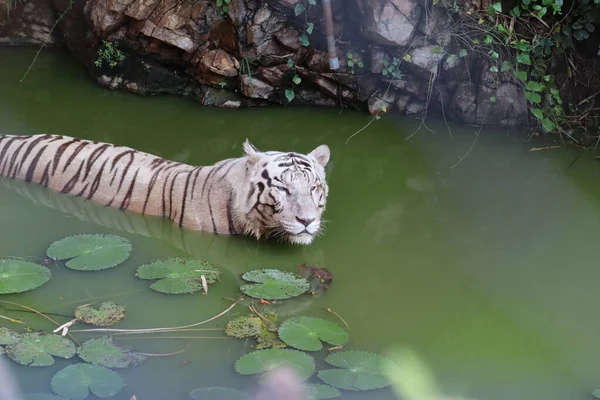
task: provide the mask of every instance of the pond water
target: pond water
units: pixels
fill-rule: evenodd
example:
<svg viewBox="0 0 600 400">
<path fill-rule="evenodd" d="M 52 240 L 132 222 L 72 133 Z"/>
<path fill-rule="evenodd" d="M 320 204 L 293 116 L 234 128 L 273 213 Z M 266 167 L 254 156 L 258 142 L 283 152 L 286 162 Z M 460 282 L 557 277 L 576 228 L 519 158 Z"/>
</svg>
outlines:
<svg viewBox="0 0 600 400">
<path fill-rule="evenodd" d="M 313 110 L 294 108 L 223 110 L 203 108 L 194 102 L 171 97 L 144 97 L 105 90 L 95 85 L 75 62 L 60 54 L 42 53 L 25 82 L 18 83 L 34 55 L 32 50 L 0 49 L 0 133 L 30 134 L 53 133 L 116 143 L 191 164 L 207 164 L 241 154 L 241 144 L 247 136 L 259 149 L 308 151 L 325 142 L 333 151 L 327 173 L 330 186 L 326 234 L 307 248 L 185 231 L 159 219 L 130 215 L 126 227 L 119 213 L 86 202 L 66 200 L 31 185 L 0 186 L 0 256 L 44 257 L 46 246 L 65 236 L 83 233 L 111 233 L 127 237 L 133 244 L 133 254 L 122 266 L 95 273 L 77 272 L 51 265 L 53 280 L 35 291 L 0 298 L 33 307 L 65 323 L 77 305 L 109 300 L 125 305 L 129 314 L 118 328 L 143 328 L 185 325 L 213 317 L 231 304 L 222 297 L 237 297 L 241 272 L 259 268 L 277 268 L 293 272 L 300 262 L 326 268 L 335 276 L 331 288 L 319 297 L 306 297 L 290 303 L 288 315 L 312 315 L 340 322 L 324 308 L 334 309 L 351 326 L 351 338 L 346 348 L 386 354 L 396 346 L 408 346 L 422 356 L 447 394 L 490 400 L 513 398 L 542 399 L 583 399 L 600 384 L 600 305 L 595 293 L 600 276 L 596 237 L 600 219 L 599 169 L 591 153 L 572 148 L 530 152 L 531 147 L 547 146 L 552 143 L 525 143 L 504 131 L 482 130 L 474 144 L 477 128 L 432 122 L 410 137 L 419 126 L 418 120 L 382 118 L 346 143 L 347 138 L 371 120 L 367 115 L 346 110 Z M 202 326 L 205 330 L 158 336 L 118 336 L 118 343 L 149 353 L 170 353 L 190 345 L 183 353 L 170 357 L 152 357 L 139 367 L 119 371 L 128 385 L 115 399 L 186 399 L 193 388 L 216 385 L 252 389 L 257 377 L 236 375 L 232 363 L 252 349 L 250 342 L 228 338 L 221 332 L 230 315 Z M 135 269 L 142 264 L 173 256 L 196 256 L 223 267 L 222 282 L 211 286 L 208 295 L 163 296 L 135 277 Z M 58 360 L 53 367 L 27 368 L 11 362 L 26 392 L 50 392 L 50 378 L 69 361 Z M 52 323 L 7 305 L 0 313 L 22 319 L 33 329 L 52 330 Z M 343 392 L 346 399 L 394 399 L 391 389 L 368 392 Z M 54 206 L 49 207 L 16 193 L 27 189 L 34 198 L 52 198 Z M 325 351 L 314 354 L 320 369 Z M 16 326 L 0 320 L 0 326 Z M 240 306 L 232 314 L 245 312 Z"/>
</svg>

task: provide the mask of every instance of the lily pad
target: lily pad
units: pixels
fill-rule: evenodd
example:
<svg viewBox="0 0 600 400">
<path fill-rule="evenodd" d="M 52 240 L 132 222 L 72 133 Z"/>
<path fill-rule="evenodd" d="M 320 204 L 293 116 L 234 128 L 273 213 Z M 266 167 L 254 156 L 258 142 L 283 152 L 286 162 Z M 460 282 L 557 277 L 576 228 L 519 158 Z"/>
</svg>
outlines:
<svg viewBox="0 0 600 400">
<path fill-rule="evenodd" d="M 243 274 L 242 278 L 247 281 L 257 283 L 242 285 L 240 289 L 242 292 L 251 297 L 272 300 L 286 299 L 301 295 L 310 289 L 310 283 L 304 278 L 292 273 L 274 269 L 263 269 L 250 271 Z"/>
<path fill-rule="evenodd" d="M 51 381 L 51 386 L 55 393 L 73 400 L 84 400 L 89 396 L 90 392 L 100 398 L 107 398 L 115 395 L 121 391 L 124 385 L 122 377 L 115 372 L 101 366 L 82 363 L 67 366 L 55 374 Z"/>
<path fill-rule="evenodd" d="M 0 327 L 0 345 L 9 345 L 17 343 L 20 339 L 21 335 L 18 333 L 14 331 L 4 327 Z"/>
<path fill-rule="evenodd" d="M 308 384 L 306 386 L 308 391 L 308 395 L 310 400 L 323 400 L 341 397 L 341 392 L 337 389 L 328 385 L 320 384 Z"/>
<path fill-rule="evenodd" d="M 249 400 L 250 398 L 246 393 L 236 389 L 223 387 L 207 387 L 205 388 L 199 388 L 194 390 L 190 392 L 190 396 L 195 400 Z"/>
<path fill-rule="evenodd" d="M 74 356 L 76 352 L 76 347 L 72 341 L 59 335 L 52 334 L 30 333 L 26 333 L 21 335 L 18 342 L 5 346 L 6 354 L 13 360 L 21 364 L 29 366 L 49 366 L 54 364 L 54 360 L 53 356 L 68 359 Z"/>
<path fill-rule="evenodd" d="M 34 289 L 39 287 L 46 283 L 51 277 L 51 271 L 44 266 L 27 261 L 18 259 L 0 259 L 0 294 L 9 294 L 20 293 Z"/>
<path fill-rule="evenodd" d="M 290 346 L 301 350 L 310 351 L 317 351 L 322 349 L 322 345 L 321 340 L 337 347 L 344 344 L 349 340 L 349 335 L 345 330 L 335 323 L 318 318 L 312 317 L 297 317 L 285 321 L 279 328 L 279 336 L 283 342 Z"/>
<path fill-rule="evenodd" d="M 391 383 L 384 372 L 385 358 L 377 354 L 361 351 L 340 351 L 329 355 L 325 360 L 329 364 L 333 366 L 340 367 L 340 369 L 329 369 L 319 371 L 318 376 L 321 380 L 330 385 L 340 389 L 353 390 L 370 390 L 382 388 L 387 386 Z"/>
<path fill-rule="evenodd" d="M 109 368 L 125 368 L 130 366 L 140 364 L 146 358 L 139 354 L 131 352 L 127 352 L 113 343 L 109 337 L 102 337 L 87 340 L 77 351 L 78 356 L 83 360 L 89 363 L 102 366 Z"/>
<path fill-rule="evenodd" d="M 60 396 L 44 393 L 30 393 L 25 396 L 25 400 L 69 400 L 65 398 Z"/>
<path fill-rule="evenodd" d="M 100 304 L 99 309 L 95 309 L 88 305 L 80 305 L 75 311 L 75 317 L 80 320 L 86 323 L 97 326 L 110 326 L 115 324 L 126 316 L 125 308 L 112 302 L 104 302 Z"/>
<path fill-rule="evenodd" d="M 313 358 L 307 354 L 296 350 L 286 349 L 267 349 L 254 351 L 245 355 L 236 361 L 235 366 L 236 371 L 243 375 L 251 375 L 261 373 L 283 365 L 287 366 L 294 369 L 298 375 L 299 379 L 304 380 L 308 379 L 315 371 L 315 363 Z M 259 383 L 263 383 L 264 375 L 259 379 Z"/>
<path fill-rule="evenodd" d="M 126 239 L 120 236 L 104 234 L 85 234 L 66 237 L 51 244 L 47 250 L 47 256 L 53 259 L 62 260 L 68 260 L 65 265 L 69 268 L 81 271 L 94 271 L 112 268 L 128 259 L 132 248 L 131 243 Z"/>
<path fill-rule="evenodd" d="M 215 267 L 203 261 L 192 258 L 172 258 L 170 259 L 156 261 L 150 264 L 141 266 L 137 269 L 136 276 L 142 279 L 158 279 L 158 281 L 152 284 L 150 288 L 162 293 L 175 294 L 187 294 L 196 292 L 202 290 L 202 283 L 201 276 L 205 277 L 207 284 L 211 284 L 215 282 L 218 276 L 219 270 Z"/>
</svg>

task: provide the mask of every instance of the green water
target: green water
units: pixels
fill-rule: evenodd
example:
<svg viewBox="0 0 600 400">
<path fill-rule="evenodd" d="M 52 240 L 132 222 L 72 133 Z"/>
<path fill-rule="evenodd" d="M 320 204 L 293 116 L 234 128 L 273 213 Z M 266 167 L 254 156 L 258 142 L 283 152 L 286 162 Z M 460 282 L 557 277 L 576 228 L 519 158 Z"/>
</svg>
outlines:
<svg viewBox="0 0 600 400">
<path fill-rule="evenodd" d="M 128 315 L 119 328 L 138 328 L 185 325 L 212 317 L 231 304 L 222 297 L 236 297 L 240 273 L 254 268 L 277 268 L 292 271 L 299 262 L 327 268 L 334 276 L 333 286 L 322 296 L 293 302 L 287 312 L 336 319 L 323 309 L 331 306 L 351 327 L 350 349 L 386 353 L 395 346 L 408 346 L 418 352 L 433 370 L 445 393 L 483 399 L 585 399 L 589 391 L 600 386 L 600 306 L 596 291 L 600 277 L 596 238 L 600 219 L 599 168 L 588 151 L 570 166 L 580 152 L 575 148 L 532 152 L 528 149 L 549 143 L 524 143 L 503 131 L 482 131 L 474 145 L 475 128 L 428 122 L 435 134 L 423 128 L 408 140 L 419 124 L 414 120 L 383 118 L 346 143 L 347 138 L 369 121 L 368 116 L 350 111 L 285 108 L 230 110 L 205 109 L 190 101 L 168 97 L 143 98 L 126 93 L 111 92 L 97 87 L 75 63 L 60 54 L 43 53 L 23 84 L 18 82 L 35 53 L 28 50 L 0 50 L 0 133 L 54 133 L 116 143 L 191 164 L 206 164 L 241 154 L 241 143 L 247 136 L 260 149 L 308 151 L 325 142 L 333 152 L 328 170 L 330 187 L 326 235 L 307 248 L 183 231 L 159 219 L 128 216 L 143 229 L 116 228 L 120 217 L 115 212 L 88 203 L 49 196 L 64 208 L 43 206 L 0 184 L 0 255 L 42 257 L 48 244 L 67 235 L 106 232 L 126 236 L 135 246 L 131 259 L 117 268 L 95 273 L 80 273 L 52 266 L 53 280 L 36 291 L 0 298 L 25 304 L 48 313 L 71 315 L 76 305 L 109 299 L 127 306 Z M 185 399 L 195 387 L 219 385 L 251 389 L 256 378 L 236 375 L 232 363 L 251 349 L 251 343 L 225 338 L 219 329 L 181 333 L 189 339 L 119 338 L 119 343 L 147 353 L 169 353 L 190 346 L 178 356 L 150 358 L 139 367 L 120 371 L 127 384 L 118 399 Z M 192 255 L 223 266 L 222 284 L 212 285 L 208 295 L 170 296 L 155 293 L 133 275 L 137 266 L 157 259 Z M 53 367 L 25 368 L 12 363 L 26 391 L 50 391 L 49 379 L 68 362 L 59 360 Z M 1 313 L 26 320 L 34 329 L 52 330 L 53 325 L 31 314 L 0 309 Z M 393 399 L 390 389 L 362 393 L 343 393 L 346 399 Z M 47 191 L 18 184 L 17 189 L 31 190 L 40 198 L 49 198 Z M 223 317 L 202 328 L 222 328 L 230 317 Z M 323 368 L 323 353 L 314 353 L 318 368 Z M 104 225 L 77 215 L 95 215 Z"/>
</svg>

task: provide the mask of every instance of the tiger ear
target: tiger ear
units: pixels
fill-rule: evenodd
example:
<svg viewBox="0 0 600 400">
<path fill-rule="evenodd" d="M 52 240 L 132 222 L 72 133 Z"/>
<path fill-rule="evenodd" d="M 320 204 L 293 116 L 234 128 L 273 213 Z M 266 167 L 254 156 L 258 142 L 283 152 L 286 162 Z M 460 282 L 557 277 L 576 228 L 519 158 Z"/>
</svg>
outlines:
<svg viewBox="0 0 600 400">
<path fill-rule="evenodd" d="M 243 149 L 246 156 L 249 164 L 255 164 L 260 158 L 260 150 L 253 145 L 247 138 L 243 144 Z"/>
<path fill-rule="evenodd" d="M 325 167 L 329 161 L 330 157 L 330 150 L 328 146 L 323 144 L 319 146 L 310 153 L 308 154 L 312 156 L 316 159 L 316 160 L 321 166 Z"/>
</svg>

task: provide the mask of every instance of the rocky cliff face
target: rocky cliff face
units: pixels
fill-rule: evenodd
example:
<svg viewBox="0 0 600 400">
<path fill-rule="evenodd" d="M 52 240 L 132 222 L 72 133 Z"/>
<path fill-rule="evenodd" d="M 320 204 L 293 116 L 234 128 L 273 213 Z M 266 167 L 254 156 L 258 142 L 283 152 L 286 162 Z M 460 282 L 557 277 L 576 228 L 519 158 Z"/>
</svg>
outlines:
<svg viewBox="0 0 600 400">
<path fill-rule="evenodd" d="M 271 104 L 297 104 L 330 107 L 346 106 L 368 110 L 372 114 L 390 112 L 419 115 L 427 110 L 442 109 L 446 115 L 458 121 L 490 125 L 515 126 L 528 124 L 527 106 L 520 88 L 508 78 L 502 79 L 490 74 L 481 61 L 470 56 L 458 58 L 449 54 L 448 29 L 451 23 L 445 9 L 422 0 L 331 0 L 334 32 L 340 69 L 333 71 L 329 69 L 321 1 L 307 0 L 74 0 L 35 0 L 25 3 L 15 2 L 8 21 L 0 0 L 0 40 L 5 43 L 35 43 L 46 39 L 55 19 L 61 16 L 55 35 L 50 37 L 50 43 L 62 42 L 102 86 L 145 94 L 167 93 L 192 96 L 205 105 L 224 107 L 259 106 Z"/>
</svg>

